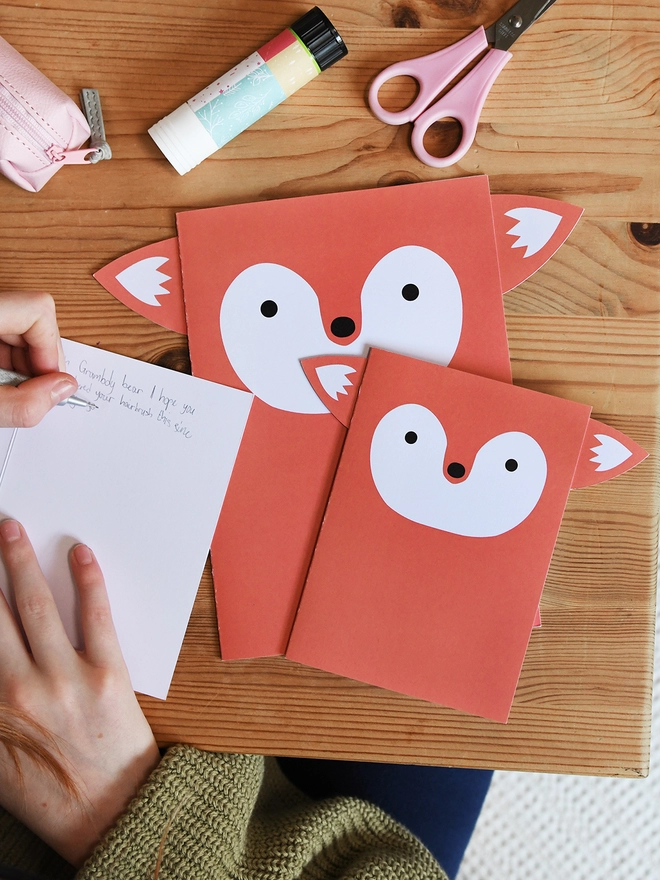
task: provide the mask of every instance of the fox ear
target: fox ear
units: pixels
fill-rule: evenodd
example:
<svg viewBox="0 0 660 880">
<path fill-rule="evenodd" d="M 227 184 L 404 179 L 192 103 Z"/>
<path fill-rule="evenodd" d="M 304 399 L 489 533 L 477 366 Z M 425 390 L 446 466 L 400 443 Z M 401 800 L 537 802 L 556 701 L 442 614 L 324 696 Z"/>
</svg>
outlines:
<svg viewBox="0 0 660 880">
<path fill-rule="evenodd" d="M 491 196 L 503 294 L 507 292 L 531 276 L 559 249 L 575 226 L 583 212 L 582 208 L 558 200 L 529 196 L 497 194 Z"/>
<path fill-rule="evenodd" d="M 603 482 L 629 470 L 645 459 L 649 454 L 634 441 L 621 432 L 594 419 L 590 418 L 571 487 L 578 488 Z"/>
<path fill-rule="evenodd" d="M 333 355 L 335 356 L 318 356 L 301 359 L 301 364 L 304 372 L 320 399 L 329 410 L 345 427 L 349 427 L 359 388 L 367 361 L 366 357 Z"/>
<path fill-rule="evenodd" d="M 93 277 L 110 293 L 132 310 L 162 326 L 183 334 L 187 332 L 184 306 L 178 238 L 174 237 L 138 249 L 118 258 L 97 271 Z"/>
</svg>

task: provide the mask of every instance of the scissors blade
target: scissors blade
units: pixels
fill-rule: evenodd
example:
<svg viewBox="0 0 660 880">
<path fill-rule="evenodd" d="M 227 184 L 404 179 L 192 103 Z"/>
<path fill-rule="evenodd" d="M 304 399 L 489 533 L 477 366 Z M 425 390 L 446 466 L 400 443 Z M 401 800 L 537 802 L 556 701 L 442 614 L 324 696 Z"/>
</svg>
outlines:
<svg viewBox="0 0 660 880">
<path fill-rule="evenodd" d="M 486 30 L 488 42 L 494 44 L 494 48 L 507 51 L 515 41 L 553 4 L 556 0 L 519 0 L 511 9 Z"/>
</svg>

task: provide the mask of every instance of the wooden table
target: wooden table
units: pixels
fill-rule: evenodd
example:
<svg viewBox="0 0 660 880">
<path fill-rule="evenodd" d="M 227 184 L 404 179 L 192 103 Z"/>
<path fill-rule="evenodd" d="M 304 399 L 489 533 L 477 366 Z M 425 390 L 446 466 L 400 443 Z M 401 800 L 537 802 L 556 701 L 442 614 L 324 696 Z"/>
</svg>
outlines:
<svg viewBox="0 0 660 880">
<path fill-rule="evenodd" d="M 102 0 L 6 0 L 0 8 L 0 33 L 72 96 L 87 85 L 100 89 L 113 159 L 89 169 L 65 168 L 35 196 L 0 178 L 0 282 L 4 288 L 42 288 L 54 293 L 64 336 L 176 368 L 187 366 L 186 339 L 137 317 L 98 286 L 91 272 L 131 249 L 173 234 L 176 210 L 485 173 L 493 190 L 558 197 L 585 207 L 584 217 L 567 243 L 540 273 L 505 297 L 515 382 L 591 404 L 595 416 L 625 431 L 652 452 L 645 464 L 609 483 L 571 493 L 542 602 L 543 628 L 533 635 L 508 725 L 500 725 L 275 659 L 221 663 L 210 576 L 204 575 L 168 701 L 141 700 L 161 744 L 184 740 L 211 749 L 403 762 L 634 776 L 648 773 L 658 518 L 658 371 L 660 364 L 660 89 L 660 8 L 655 0 L 560 0 L 520 42 L 487 101 L 475 144 L 460 165 L 438 172 L 420 164 L 409 151 L 407 130 L 379 124 L 365 107 L 366 86 L 387 63 L 436 50 L 502 14 L 510 0 L 436 4 L 413 0 L 322 4 L 349 46 L 349 55 L 187 176 L 178 177 L 146 134 L 147 128 L 309 9 L 305 3 Z"/>
</svg>

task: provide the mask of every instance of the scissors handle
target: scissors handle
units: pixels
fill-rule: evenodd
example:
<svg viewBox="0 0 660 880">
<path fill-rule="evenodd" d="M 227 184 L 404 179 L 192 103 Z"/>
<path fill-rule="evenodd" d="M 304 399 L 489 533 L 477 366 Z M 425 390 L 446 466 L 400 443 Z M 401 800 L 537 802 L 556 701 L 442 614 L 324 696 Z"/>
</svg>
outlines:
<svg viewBox="0 0 660 880">
<path fill-rule="evenodd" d="M 492 48 L 477 65 L 445 95 L 418 117 L 413 127 L 411 139 L 412 150 L 420 161 L 432 167 L 443 168 L 456 163 L 463 157 L 470 147 L 475 137 L 480 114 L 489 91 L 499 73 L 512 56 L 510 52 Z M 431 125 L 444 118 L 454 118 L 460 123 L 462 130 L 461 142 L 449 156 L 436 157 L 428 153 L 424 146 L 424 136 Z"/>
<path fill-rule="evenodd" d="M 371 110 L 379 120 L 388 124 L 399 125 L 414 121 L 453 79 L 475 58 L 489 46 L 483 26 L 459 41 L 443 49 L 428 55 L 395 63 L 381 71 L 371 83 L 368 99 Z M 378 99 L 378 92 L 385 82 L 399 76 L 410 76 L 418 82 L 419 92 L 414 101 L 406 108 L 397 112 L 391 112 L 384 109 Z"/>
</svg>

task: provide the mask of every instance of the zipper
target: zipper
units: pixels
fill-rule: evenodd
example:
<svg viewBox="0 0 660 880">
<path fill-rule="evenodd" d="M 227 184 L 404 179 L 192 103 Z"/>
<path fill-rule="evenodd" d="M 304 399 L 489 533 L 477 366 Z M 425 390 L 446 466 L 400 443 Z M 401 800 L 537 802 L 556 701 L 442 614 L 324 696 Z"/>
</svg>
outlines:
<svg viewBox="0 0 660 880">
<path fill-rule="evenodd" d="M 83 89 L 81 93 L 82 107 L 90 128 L 91 138 L 88 148 L 67 151 L 64 144 L 53 137 L 36 121 L 25 107 L 1 81 L 0 83 L 0 113 L 4 113 L 14 124 L 35 149 L 43 154 L 48 163 L 77 164 L 95 163 L 103 159 L 110 159 L 112 154 L 106 139 L 98 91 L 93 89 Z"/>
<path fill-rule="evenodd" d="M 36 150 L 42 153 L 49 162 L 57 161 L 54 155 L 54 151 L 64 152 L 64 145 L 56 143 L 33 118 L 18 99 L 10 92 L 4 84 L 0 83 L 0 108 L 21 132 Z"/>
</svg>

